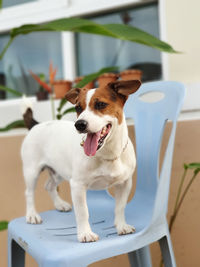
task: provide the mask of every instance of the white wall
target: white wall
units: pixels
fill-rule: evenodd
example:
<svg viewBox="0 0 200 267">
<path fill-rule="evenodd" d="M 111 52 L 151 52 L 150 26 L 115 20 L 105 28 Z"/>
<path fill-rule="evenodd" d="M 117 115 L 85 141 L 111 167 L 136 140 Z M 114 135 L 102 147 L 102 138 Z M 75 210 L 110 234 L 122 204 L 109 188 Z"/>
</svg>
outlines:
<svg viewBox="0 0 200 267">
<path fill-rule="evenodd" d="M 183 52 L 184 53 L 173 55 L 169 55 L 169 79 L 174 80 L 179 80 L 186 83 L 200 83 L 200 11 L 200 0 L 175 0 L 165 0 L 166 11 L 166 30 L 167 38 L 168 42 L 172 44 L 176 50 Z"/>
</svg>

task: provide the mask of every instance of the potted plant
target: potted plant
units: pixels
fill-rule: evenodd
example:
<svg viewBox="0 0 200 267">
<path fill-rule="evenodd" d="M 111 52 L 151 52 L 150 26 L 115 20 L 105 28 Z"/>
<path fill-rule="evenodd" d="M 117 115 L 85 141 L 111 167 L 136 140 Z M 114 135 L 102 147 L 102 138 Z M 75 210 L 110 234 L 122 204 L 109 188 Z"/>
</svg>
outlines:
<svg viewBox="0 0 200 267">
<path fill-rule="evenodd" d="M 53 82 L 54 92 L 55 98 L 57 99 L 61 99 L 65 97 L 66 93 L 70 90 L 72 86 L 72 82 L 68 80 L 57 80 Z"/>
<path fill-rule="evenodd" d="M 141 80 L 142 78 L 142 71 L 138 69 L 127 69 L 129 70 L 125 70 L 121 72 L 120 72 L 119 76 L 120 76 L 122 80 L 132 80 L 136 79 Z"/>
<path fill-rule="evenodd" d="M 88 83 L 89 84 L 84 85 L 84 88 L 90 89 L 94 88 L 95 84 L 95 81 L 93 80 Z M 81 76 L 77 77 L 74 81 L 75 86 L 84 79 L 84 76 Z"/>
<path fill-rule="evenodd" d="M 114 73 L 106 73 L 102 74 L 100 77 L 99 75 L 98 82 L 99 87 L 102 87 L 108 84 L 108 83 L 116 81 L 118 79 L 118 75 Z"/>
<path fill-rule="evenodd" d="M 44 88 L 40 83 L 39 88 L 40 89 L 36 92 L 36 96 L 38 101 L 45 100 L 49 99 L 48 98 L 49 91 L 48 93 L 48 91 L 44 89 Z M 45 82 L 45 75 L 42 73 L 38 75 L 41 81 Z"/>
</svg>

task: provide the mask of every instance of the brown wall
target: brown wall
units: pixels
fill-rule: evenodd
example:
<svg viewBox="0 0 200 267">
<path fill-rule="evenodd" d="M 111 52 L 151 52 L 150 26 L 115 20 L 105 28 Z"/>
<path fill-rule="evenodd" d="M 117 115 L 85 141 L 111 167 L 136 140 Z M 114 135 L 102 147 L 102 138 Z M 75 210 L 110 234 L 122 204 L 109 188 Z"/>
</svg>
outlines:
<svg viewBox="0 0 200 267">
<path fill-rule="evenodd" d="M 25 213 L 24 186 L 21 168 L 21 163 L 19 153 L 21 144 L 23 137 L 20 136 L 16 137 L 0 137 L 0 220 L 10 220 L 16 217 L 23 216 Z M 199 254 L 200 241 L 200 174 L 199 174 L 184 202 L 183 206 L 172 231 L 172 241 L 177 262 L 177 266 L 186 267 L 190 266 L 195 267 L 200 266 L 200 252 Z M 187 121 L 178 123 L 173 164 L 171 190 L 169 202 L 169 217 L 172 211 L 179 181 L 183 171 L 183 163 L 196 162 L 200 161 L 200 144 L 199 140 L 200 134 L 200 121 Z M 54 208 L 47 193 L 44 189 L 45 174 L 44 173 L 38 183 L 36 201 L 38 212 Z M 124 266 L 129 266 L 127 255 L 123 255 L 92 264 L 93 267 Z M 0 232 L 0 267 L 7 267 L 7 231 Z M 153 262 L 153 266 L 159 267 L 160 253 L 157 243 L 151 246 Z M 67 194 L 70 202 L 70 194 L 65 193 L 70 189 L 64 184 L 59 190 L 64 199 Z M 27 260 L 27 267 L 34 267 L 38 265 L 28 255 Z M 166 133 L 163 143 L 165 144 L 167 139 Z M 191 173 L 187 176 L 187 180 L 191 177 Z M 167 127 L 166 132 L 168 132 L 170 127 Z"/>
</svg>

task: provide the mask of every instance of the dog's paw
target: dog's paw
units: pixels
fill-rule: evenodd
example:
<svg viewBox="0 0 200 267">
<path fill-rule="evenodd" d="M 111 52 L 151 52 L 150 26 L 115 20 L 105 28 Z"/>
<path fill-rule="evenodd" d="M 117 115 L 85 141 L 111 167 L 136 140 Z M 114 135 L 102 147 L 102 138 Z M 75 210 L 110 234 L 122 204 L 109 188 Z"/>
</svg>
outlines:
<svg viewBox="0 0 200 267">
<path fill-rule="evenodd" d="M 130 234 L 135 232 L 135 228 L 133 226 L 126 224 L 124 224 L 115 228 L 117 228 L 118 235 L 123 235 Z"/>
<path fill-rule="evenodd" d="M 59 211 L 65 212 L 70 211 L 72 210 L 72 206 L 68 203 L 61 199 L 58 199 L 60 200 L 55 203 L 55 208 Z"/>
<path fill-rule="evenodd" d="M 79 242 L 84 242 L 82 243 L 90 242 L 94 242 L 98 240 L 99 240 L 99 236 L 91 231 L 89 231 L 87 232 L 80 233 L 79 232 L 78 237 Z"/>
<path fill-rule="evenodd" d="M 39 214 L 35 213 L 30 213 L 26 215 L 26 222 L 32 224 L 41 224 L 42 222 L 42 220 Z"/>
</svg>

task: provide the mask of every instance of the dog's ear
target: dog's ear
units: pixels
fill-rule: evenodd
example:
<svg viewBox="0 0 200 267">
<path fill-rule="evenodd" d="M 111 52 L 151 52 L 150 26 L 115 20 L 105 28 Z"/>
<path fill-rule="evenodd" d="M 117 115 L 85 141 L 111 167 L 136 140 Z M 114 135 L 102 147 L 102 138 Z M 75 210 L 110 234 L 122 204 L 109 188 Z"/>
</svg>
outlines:
<svg viewBox="0 0 200 267">
<path fill-rule="evenodd" d="M 108 87 L 112 89 L 117 93 L 127 97 L 131 94 L 135 93 L 139 88 L 141 85 L 141 81 L 139 80 L 128 80 L 126 81 L 122 80 L 120 81 L 112 82 L 108 84 Z"/>
<path fill-rule="evenodd" d="M 73 89 L 69 90 L 65 96 L 66 99 L 73 104 L 77 104 L 76 103 L 78 99 L 78 96 L 81 90 L 80 88 L 71 88 Z"/>
</svg>

